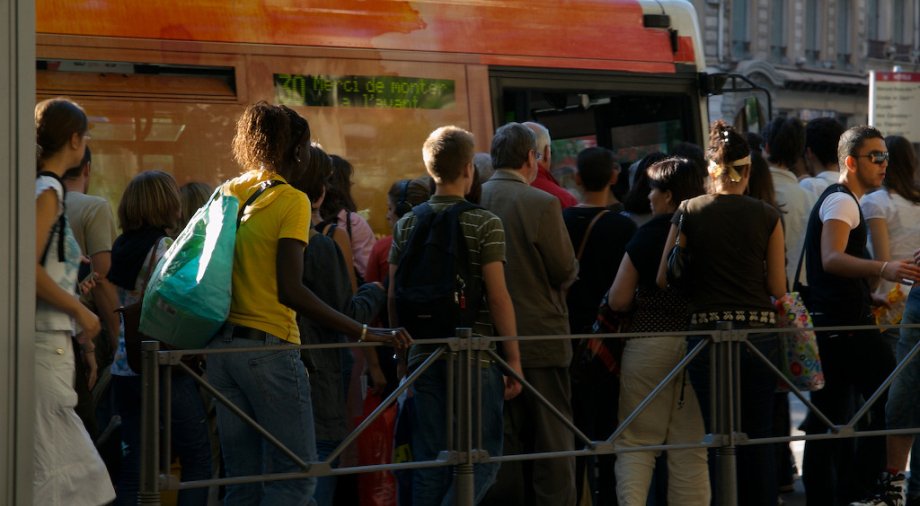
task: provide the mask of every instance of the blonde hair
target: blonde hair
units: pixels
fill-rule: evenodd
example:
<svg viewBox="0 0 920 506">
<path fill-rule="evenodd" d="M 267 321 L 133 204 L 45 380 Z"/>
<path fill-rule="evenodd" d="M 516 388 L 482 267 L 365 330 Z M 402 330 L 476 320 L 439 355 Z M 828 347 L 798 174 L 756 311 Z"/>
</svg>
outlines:
<svg viewBox="0 0 920 506">
<path fill-rule="evenodd" d="M 437 129 L 430 134 L 423 146 L 423 160 L 427 170 L 432 177 L 438 183 L 443 182 L 450 183 L 457 180 L 462 174 L 463 168 L 472 162 L 474 154 L 474 137 L 470 132 L 455 126 L 445 126 Z"/>
<path fill-rule="evenodd" d="M 213 190 L 210 185 L 202 182 L 189 182 L 178 189 L 181 206 L 181 214 L 177 229 L 183 229 L 188 222 L 201 206 L 205 204 L 210 196 Z"/>
<path fill-rule="evenodd" d="M 168 173 L 157 170 L 141 172 L 130 181 L 123 194 L 118 207 L 118 214 L 119 224 L 123 232 L 133 231 L 146 227 L 151 227 L 164 229 L 175 228 L 178 216 L 178 212 L 181 208 L 178 189 L 174 178 Z"/>
</svg>

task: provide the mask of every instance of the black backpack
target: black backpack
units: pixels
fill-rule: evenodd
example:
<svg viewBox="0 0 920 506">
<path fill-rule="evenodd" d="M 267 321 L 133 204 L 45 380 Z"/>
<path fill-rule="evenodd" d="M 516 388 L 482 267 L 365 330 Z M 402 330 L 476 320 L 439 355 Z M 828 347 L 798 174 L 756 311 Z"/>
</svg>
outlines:
<svg viewBox="0 0 920 506">
<path fill-rule="evenodd" d="M 472 275 L 469 254 L 460 222 L 460 214 L 480 207 L 463 200 L 440 213 L 435 213 L 428 203 L 419 204 L 412 211 L 416 218 L 415 226 L 408 238 L 395 274 L 395 294 L 396 310 L 400 325 L 405 327 L 415 339 L 454 337 L 458 327 L 472 327 L 482 302 L 482 280 Z"/>
</svg>

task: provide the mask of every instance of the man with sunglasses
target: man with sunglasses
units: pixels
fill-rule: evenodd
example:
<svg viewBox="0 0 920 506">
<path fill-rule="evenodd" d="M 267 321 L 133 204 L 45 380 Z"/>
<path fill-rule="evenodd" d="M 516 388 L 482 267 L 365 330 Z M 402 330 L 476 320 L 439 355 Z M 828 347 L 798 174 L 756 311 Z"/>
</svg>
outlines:
<svg viewBox="0 0 920 506">
<path fill-rule="evenodd" d="M 860 126 L 845 130 L 838 143 L 839 180 L 825 190 L 811 212 L 805 236 L 805 262 L 808 286 L 806 300 L 816 327 L 874 325 L 870 282 L 879 277 L 892 281 L 920 280 L 920 269 L 911 260 L 873 261 L 867 251 L 867 227 L 857 201 L 864 193 L 881 185 L 887 166 L 888 155 L 883 136 L 874 127 Z M 812 403 L 835 425 L 846 425 L 858 395 L 868 400 L 894 367 L 895 361 L 890 347 L 879 332 L 874 330 L 822 331 L 817 334 L 826 384 L 823 389 L 811 394 Z M 806 441 L 803 480 L 809 506 L 846 504 L 867 496 L 874 490 L 876 477 L 885 470 L 885 441 L 883 437 Z M 862 420 L 861 430 L 885 430 L 885 394 L 868 409 L 869 417 Z M 803 427 L 808 434 L 825 434 L 829 428 L 813 413 L 809 413 Z M 903 488 L 903 476 L 884 475 L 884 487 Z"/>
</svg>

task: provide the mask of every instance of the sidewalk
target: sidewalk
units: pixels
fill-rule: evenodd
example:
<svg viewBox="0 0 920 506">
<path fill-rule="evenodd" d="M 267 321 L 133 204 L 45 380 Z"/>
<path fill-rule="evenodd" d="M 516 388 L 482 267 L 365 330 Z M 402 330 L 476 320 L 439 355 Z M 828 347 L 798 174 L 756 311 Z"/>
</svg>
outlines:
<svg viewBox="0 0 920 506">
<path fill-rule="evenodd" d="M 808 410 L 799 398 L 793 395 L 789 395 L 789 414 L 792 418 L 792 435 L 804 434 L 798 428 L 804 419 Z M 781 495 L 783 502 L 786 506 L 805 506 L 805 489 L 802 485 L 802 480 L 801 476 L 795 476 L 795 492 Z M 795 468 L 802 472 L 802 455 L 805 450 L 805 441 L 792 441 L 792 456 L 795 457 Z"/>
<path fill-rule="evenodd" d="M 790 414 L 792 422 L 793 434 L 798 435 L 804 433 L 797 429 L 807 414 L 807 409 L 803 403 L 794 395 L 790 395 Z M 806 503 L 803 484 L 800 476 L 796 476 L 795 485 L 795 492 L 780 495 L 784 505 L 789 506 L 805 506 Z M 792 452 L 796 462 L 796 467 L 800 474 L 803 468 L 802 464 L 803 460 L 804 445 L 804 441 L 795 441 L 791 443 Z"/>
</svg>

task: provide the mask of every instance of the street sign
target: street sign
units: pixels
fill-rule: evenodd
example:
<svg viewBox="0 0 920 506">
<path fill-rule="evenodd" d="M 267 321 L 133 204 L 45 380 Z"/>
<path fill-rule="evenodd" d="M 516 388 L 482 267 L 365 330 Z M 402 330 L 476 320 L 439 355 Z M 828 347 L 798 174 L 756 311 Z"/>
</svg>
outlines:
<svg viewBox="0 0 920 506">
<path fill-rule="evenodd" d="M 880 130 L 883 135 L 900 135 L 915 143 L 920 141 L 920 73 L 870 71 L 869 88 L 869 120 L 870 124 Z"/>
</svg>

